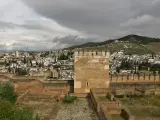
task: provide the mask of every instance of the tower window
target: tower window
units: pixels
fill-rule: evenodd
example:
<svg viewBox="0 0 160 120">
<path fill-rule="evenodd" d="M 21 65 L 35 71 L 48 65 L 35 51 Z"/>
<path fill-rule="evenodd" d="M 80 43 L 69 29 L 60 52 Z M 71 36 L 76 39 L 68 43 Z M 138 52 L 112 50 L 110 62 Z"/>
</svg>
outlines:
<svg viewBox="0 0 160 120">
<path fill-rule="evenodd" d="M 87 88 L 89 85 L 89 83 L 87 81 L 86 84 Z"/>
</svg>

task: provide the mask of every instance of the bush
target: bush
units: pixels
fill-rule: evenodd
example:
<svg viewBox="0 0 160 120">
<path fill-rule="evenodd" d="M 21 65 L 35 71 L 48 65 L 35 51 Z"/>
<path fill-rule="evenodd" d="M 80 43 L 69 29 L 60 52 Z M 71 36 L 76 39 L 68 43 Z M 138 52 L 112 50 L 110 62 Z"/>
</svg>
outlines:
<svg viewBox="0 0 160 120">
<path fill-rule="evenodd" d="M 0 120 L 40 120 L 38 116 L 36 116 L 34 117 L 32 110 L 24 108 L 16 107 L 8 101 L 4 100 L 0 100 Z"/>
<path fill-rule="evenodd" d="M 14 88 L 11 84 L 7 83 L 2 83 L 4 84 L 0 84 L 0 120 L 40 120 L 39 116 L 37 114 L 34 118 L 33 112 L 31 109 L 25 108 L 17 107 L 13 104 L 16 102 L 17 98 L 17 96 L 15 92 Z"/>
<path fill-rule="evenodd" d="M 63 102 L 66 103 L 73 103 L 76 99 L 77 101 L 77 96 L 69 96 L 65 95 Z"/>
<path fill-rule="evenodd" d="M 12 105 L 9 101 L 1 100 L 0 101 L 0 120 L 11 120 L 13 113 Z"/>
<path fill-rule="evenodd" d="M 7 83 L 3 83 L 1 84 L 0 85 L 0 99 L 6 100 L 9 101 L 14 104 L 16 102 L 17 98 L 17 96 L 15 92 L 14 88 L 11 84 Z"/>
</svg>

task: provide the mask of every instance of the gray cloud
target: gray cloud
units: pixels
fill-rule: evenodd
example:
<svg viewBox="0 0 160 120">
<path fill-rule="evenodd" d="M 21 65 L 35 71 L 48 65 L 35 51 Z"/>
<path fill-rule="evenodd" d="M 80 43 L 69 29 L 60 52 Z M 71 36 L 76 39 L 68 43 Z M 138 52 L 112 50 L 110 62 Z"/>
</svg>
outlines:
<svg viewBox="0 0 160 120">
<path fill-rule="evenodd" d="M 89 41 L 93 41 L 96 39 L 90 38 L 82 38 L 78 36 L 77 36 L 67 35 L 69 36 L 59 37 L 59 36 L 54 38 L 53 41 L 54 44 L 55 42 L 61 45 L 70 46 L 74 45 L 83 44 Z"/>
<path fill-rule="evenodd" d="M 160 17 L 160 1 L 158 0 L 97 0 L 63 0 L 45 0 L 47 1 L 41 0 L 24 0 L 27 5 L 32 7 L 38 13 L 47 17 L 55 20 L 59 23 L 65 26 L 75 29 L 79 31 L 84 31 L 88 33 L 96 34 L 102 37 L 106 37 L 121 36 L 128 33 L 132 33 L 133 32 L 132 27 L 138 27 L 143 25 L 144 24 L 143 30 L 138 29 L 137 33 L 142 31 L 143 32 L 141 33 L 146 35 L 144 31 L 145 31 L 151 35 L 152 35 L 153 31 L 152 30 L 148 28 L 148 25 L 144 25 L 146 23 L 147 17 L 145 18 L 146 15 L 156 18 L 154 20 L 158 17 Z M 159 36 L 159 32 L 154 31 L 153 37 L 154 36 Z M 127 22 L 133 22 L 133 23 L 128 23 L 127 28 L 121 24 L 127 24 Z M 135 22 L 140 20 L 137 19 L 145 19 L 138 23 L 139 24 L 134 23 Z M 153 21 L 148 21 L 147 24 L 152 24 Z M 156 26 L 155 30 L 160 26 L 158 23 L 156 28 Z"/>
<path fill-rule="evenodd" d="M 114 0 L 86 0 L 60 0 L 62 1 L 56 0 L 47 0 L 47 2 L 42 0 L 26 0 L 26 2 L 34 8 L 38 13 L 55 20 L 59 23 L 65 26 L 70 27 L 77 30 L 86 32 L 87 33 L 97 34 L 101 36 L 106 36 L 107 32 L 108 34 L 112 33 L 112 31 L 116 29 L 119 24 L 119 22 L 123 22 L 125 19 L 130 17 L 130 14 L 127 14 L 130 9 L 130 4 L 129 0 L 124 0 L 120 1 Z M 46 6 L 44 7 L 41 6 Z"/>
<path fill-rule="evenodd" d="M 121 37 L 128 34 L 136 34 L 156 37 L 160 37 L 159 33 L 160 29 L 160 0 L 15 0 L 6 0 L 0 3 L 0 44 L 7 45 L 9 49 L 25 48 L 27 45 L 31 49 L 38 49 L 36 50 L 45 49 L 56 49 L 73 45 L 92 41 L 96 41 L 96 42 L 108 39 L 113 38 Z"/>
</svg>

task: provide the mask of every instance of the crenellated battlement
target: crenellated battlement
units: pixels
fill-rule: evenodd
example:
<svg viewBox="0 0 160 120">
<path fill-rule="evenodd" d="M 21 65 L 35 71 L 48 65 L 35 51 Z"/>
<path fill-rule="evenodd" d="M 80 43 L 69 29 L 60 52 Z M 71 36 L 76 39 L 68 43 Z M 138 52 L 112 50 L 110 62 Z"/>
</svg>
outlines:
<svg viewBox="0 0 160 120">
<path fill-rule="evenodd" d="M 120 75 L 116 74 L 118 75 L 110 75 L 110 78 L 111 82 L 160 82 L 160 74 L 126 74 L 128 75 L 124 74 L 118 74 Z"/>
<path fill-rule="evenodd" d="M 105 51 L 91 50 L 79 50 L 78 52 L 78 50 L 74 52 L 74 56 L 107 56 L 109 59 L 110 53 L 111 52 Z"/>
</svg>

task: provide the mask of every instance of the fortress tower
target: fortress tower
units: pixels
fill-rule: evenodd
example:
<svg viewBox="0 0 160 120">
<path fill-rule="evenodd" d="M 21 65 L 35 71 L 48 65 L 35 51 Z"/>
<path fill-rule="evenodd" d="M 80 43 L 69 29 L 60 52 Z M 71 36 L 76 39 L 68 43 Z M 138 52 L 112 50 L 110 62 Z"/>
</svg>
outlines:
<svg viewBox="0 0 160 120">
<path fill-rule="evenodd" d="M 108 88 L 109 86 L 109 52 L 101 51 L 75 51 L 74 56 L 75 61 L 74 62 L 75 77 L 74 80 L 74 92 L 77 93 L 89 93 L 91 88 Z"/>
</svg>

